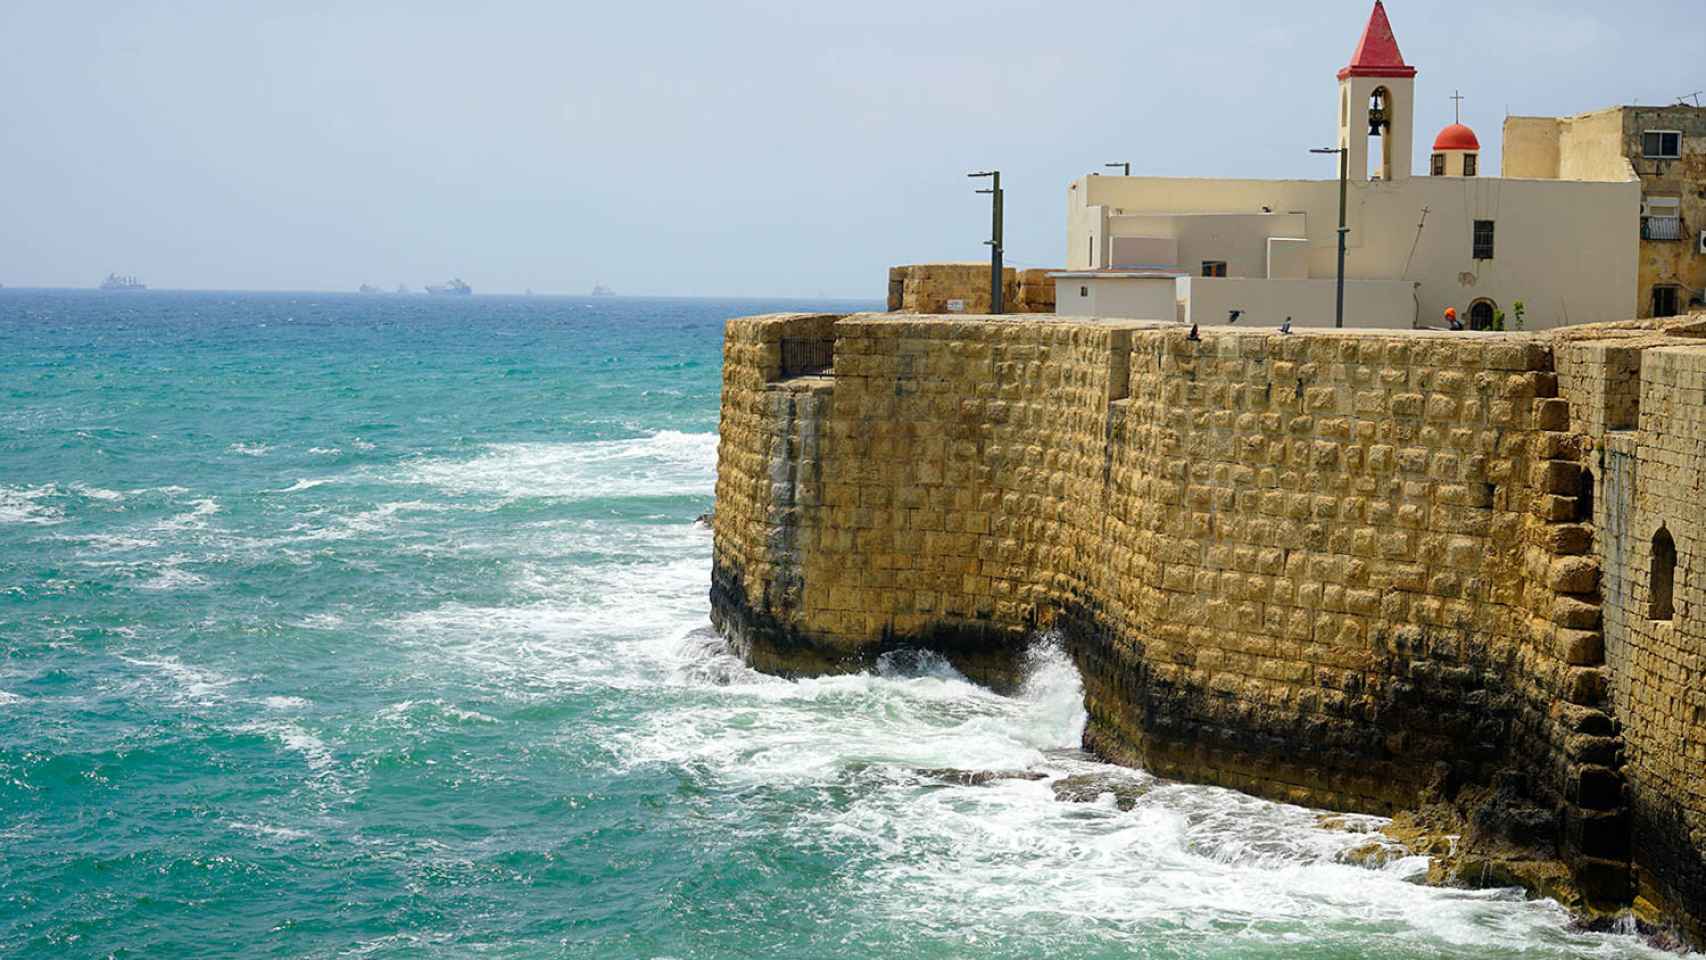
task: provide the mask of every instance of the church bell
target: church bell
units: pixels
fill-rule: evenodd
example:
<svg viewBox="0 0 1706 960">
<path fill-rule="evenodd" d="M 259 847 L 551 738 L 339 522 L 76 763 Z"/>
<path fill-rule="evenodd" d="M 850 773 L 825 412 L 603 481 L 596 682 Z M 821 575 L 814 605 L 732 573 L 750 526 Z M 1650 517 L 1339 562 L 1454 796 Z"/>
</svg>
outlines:
<svg viewBox="0 0 1706 960">
<path fill-rule="evenodd" d="M 1385 108 L 1385 91 L 1383 89 L 1375 92 L 1369 114 L 1369 136 L 1382 136 L 1388 121 Z"/>
</svg>

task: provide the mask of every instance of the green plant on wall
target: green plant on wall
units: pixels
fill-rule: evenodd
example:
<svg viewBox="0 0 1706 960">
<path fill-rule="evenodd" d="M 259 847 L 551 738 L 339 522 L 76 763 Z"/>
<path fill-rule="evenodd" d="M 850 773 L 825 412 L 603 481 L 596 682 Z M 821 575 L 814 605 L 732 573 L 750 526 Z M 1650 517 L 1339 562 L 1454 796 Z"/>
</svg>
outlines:
<svg viewBox="0 0 1706 960">
<path fill-rule="evenodd" d="M 1525 317 L 1526 309 L 1525 304 L 1522 300 L 1513 301 L 1512 308 L 1512 320 L 1515 330 L 1521 331 L 1525 329 Z"/>
<path fill-rule="evenodd" d="M 1495 309 L 1493 318 L 1492 327 L 1493 330 L 1502 332 L 1506 330 L 1506 313 L 1501 309 Z"/>
</svg>

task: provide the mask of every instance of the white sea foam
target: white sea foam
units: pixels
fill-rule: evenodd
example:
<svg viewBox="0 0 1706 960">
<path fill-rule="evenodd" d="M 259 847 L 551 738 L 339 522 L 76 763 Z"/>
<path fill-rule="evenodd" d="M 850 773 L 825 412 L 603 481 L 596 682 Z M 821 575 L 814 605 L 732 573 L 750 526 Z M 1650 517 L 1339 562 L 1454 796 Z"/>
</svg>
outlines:
<svg viewBox="0 0 1706 960">
<path fill-rule="evenodd" d="M 208 519 L 220 512 L 220 504 L 214 498 L 203 498 L 191 501 L 191 510 L 154 524 L 152 529 L 162 532 L 178 532 L 195 529 L 204 529 L 208 524 Z"/>
<path fill-rule="evenodd" d="M 26 702 L 28 698 L 21 695 L 2 690 L 0 690 L 0 707 L 13 705 Z"/>
<path fill-rule="evenodd" d="M 70 489 L 76 493 L 87 498 L 109 502 L 122 502 L 126 494 L 116 491 L 93 487 L 81 483 L 71 484 Z"/>
<path fill-rule="evenodd" d="M 310 768 L 316 771 L 323 771 L 335 766 L 335 759 L 330 748 L 318 737 L 295 722 L 272 720 L 261 720 L 243 724 L 235 728 L 240 732 L 258 733 L 275 740 L 285 749 L 302 755 Z"/>
<path fill-rule="evenodd" d="M 341 449 L 337 447 L 312 447 L 307 451 L 310 455 L 329 456 L 335 456 L 341 454 Z"/>
<path fill-rule="evenodd" d="M 269 445 L 262 443 L 235 442 L 231 444 L 225 449 L 229 452 L 252 457 L 262 457 L 270 453 L 273 448 Z"/>
<path fill-rule="evenodd" d="M 314 834 L 302 830 L 266 824 L 240 821 L 227 821 L 227 826 L 233 830 L 271 840 L 289 842 L 311 838 Z"/>
<path fill-rule="evenodd" d="M 90 550 L 78 552 L 78 557 L 102 556 L 107 554 L 129 552 L 148 549 L 159 546 L 159 541 L 125 534 L 78 534 L 54 537 L 62 541 L 84 545 Z"/>
<path fill-rule="evenodd" d="M 262 702 L 265 707 L 270 710 L 281 711 L 297 710 L 306 708 L 312 705 L 310 701 L 301 697 L 289 696 L 275 696 L 267 696 Z"/>
<path fill-rule="evenodd" d="M 143 590 L 165 592 L 192 589 L 208 586 L 209 581 L 205 577 L 183 569 L 175 564 L 186 561 L 182 556 L 167 559 L 164 567 L 154 576 L 139 583 L 138 588 Z"/>
<path fill-rule="evenodd" d="M 331 478 L 318 478 L 314 479 L 304 478 L 298 480 L 289 487 L 267 491 L 268 493 L 284 494 L 302 492 L 316 488 L 332 482 Z"/>
<path fill-rule="evenodd" d="M 63 511 L 56 506 L 39 502 L 58 494 L 57 488 L 50 484 L 30 488 L 0 486 L 0 523 L 40 525 L 51 525 L 63 522 Z"/>
<path fill-rule="evenodd" d="M 717 435 L 663 431 L 647 437 L 629 440 L 576 443 L 517 443 L 489 445 L 482 454 L 470 460 L 432 459 L 410 465 L 399 478 L 405 482 L 427 485 L 458 495 L 484 495 L 507 499 L 535 497 L 574 500 L 641 495 L 702 495 L 714 485 Z"/>
<path fill-rule="evenodd" d="M 165 682 L 167 697 L 170 702 L 206 704 L 227 700 L 227 690 L 239 682 L 238 678 L 226 675 L 213 670 L 183 663 L 177 657 L 135 658 L 120 654 L 118 660 L 147 670 L 149 679 Z"/>
<path fill-rule="evenodd" d="M 1076 751 L 1084 721 L 1081 683 L 1068 658 L 1053 648 L 1038 652 L 1022 693 L 1000 697 L 965 680 L 928 655 L 853 676 L 787 681 L 755 674 L 702 638 L 680 645 L 675 682 L 689 689 L 613 744 L 626 764 L 664 764 L 745 792 L 790 790 L 799 800 L 786 821 L 787 842 L 852 865 L 847 895 L 886 926 L 899 923 L 951 944 L 992 934 L 1046 938 L 1059 944 L 1124 942 L 1139 951 L 1163 935 L 1187 954 L 1191 943 L 1303 944 L 1355 952 L 1531 951 L 1624 957 L 1645 952 L 1633 939 L 1574 933 L 1557 904 L 1525 901 L 1517 890 L 1470 891 L 1429 888 L 1414 882 L 1427 860 L 1411 857 L 1374 870 L 1338 861 L 1368 835 L 1319 827 L 1317 812 L 1210 787 L 1160 783 L 1142 772 L 1109 768 Z M 1128 813 L 1110 802 L 1071 804 L 1056 800 L 1050 781 L 1081 772 L 1118 776 L 1152 787 Z M 920 771 L 939 768 L 1039 771 L 1045 781 L 1007 780 L 976 787 L 948 783 Z M 1359 830 L 1382 825 L 1380 818 L 1356 818 Z"/>
<path fill-rule="evenodd" d="M 419 715 L 439 716 L 459 721 L 488 724 L 500 723 L 498 719 L 480 712 L 463 708 L 442 699 L 423 700 L 406 700 L 393 704 L 381 710 L 379 716 L 384 721 L 413 727 L 413 718 Z"/>
</svg>

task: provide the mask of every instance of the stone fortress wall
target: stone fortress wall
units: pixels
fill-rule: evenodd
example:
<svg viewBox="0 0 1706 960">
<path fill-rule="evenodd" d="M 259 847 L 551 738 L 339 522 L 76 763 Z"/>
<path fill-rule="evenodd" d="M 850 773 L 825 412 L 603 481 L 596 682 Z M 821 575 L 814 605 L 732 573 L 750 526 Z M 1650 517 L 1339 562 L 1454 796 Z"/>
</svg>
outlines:
<svg viewBox="0 0 1706 960">
<path fill-rule="evenodd" d="M 1706 324 L 1620 324 L 1532 335 L 1206 328 L 1196 343 L 1177 325 L 1050 318 L 785 315 L 731 320 L 726 331 L 712 600 L 716 624 L 756 666 L 789 674 L 857 668 L 885 649 L 917 644 L 945 651 L 972 675 L 1000 681 L 1012 654 L 1043 628 L 1059 633 L 1084 674 L 1090 750 L 1158 773 L 1320 807 L 1384 813 L 1449 808 L 1467 843 L 1507 862 L 1553 865 L 1508 874 L 1590 913 L 1631 903 L 1706 943 L 1706 490 Z M 1670 606 L 1655 607 L 1655 571 L 1675 557 Z"/>
</svg>

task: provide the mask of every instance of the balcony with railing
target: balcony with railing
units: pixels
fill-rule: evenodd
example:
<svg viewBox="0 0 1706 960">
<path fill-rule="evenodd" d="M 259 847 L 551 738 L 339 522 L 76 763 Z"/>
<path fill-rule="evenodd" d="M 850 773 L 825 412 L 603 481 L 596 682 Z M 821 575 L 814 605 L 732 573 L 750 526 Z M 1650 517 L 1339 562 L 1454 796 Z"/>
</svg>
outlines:
<svg viewBox="0 0 1706 960">
<path fill-rule="evenodd" d="M 1677 216 L 1643 216 L 1642 221 L 1642 239 L 1650 241 L 1676 241 L 1681 240 L 1683 235 L 1681 222 L 1681 218 Z"/>
</svg>

